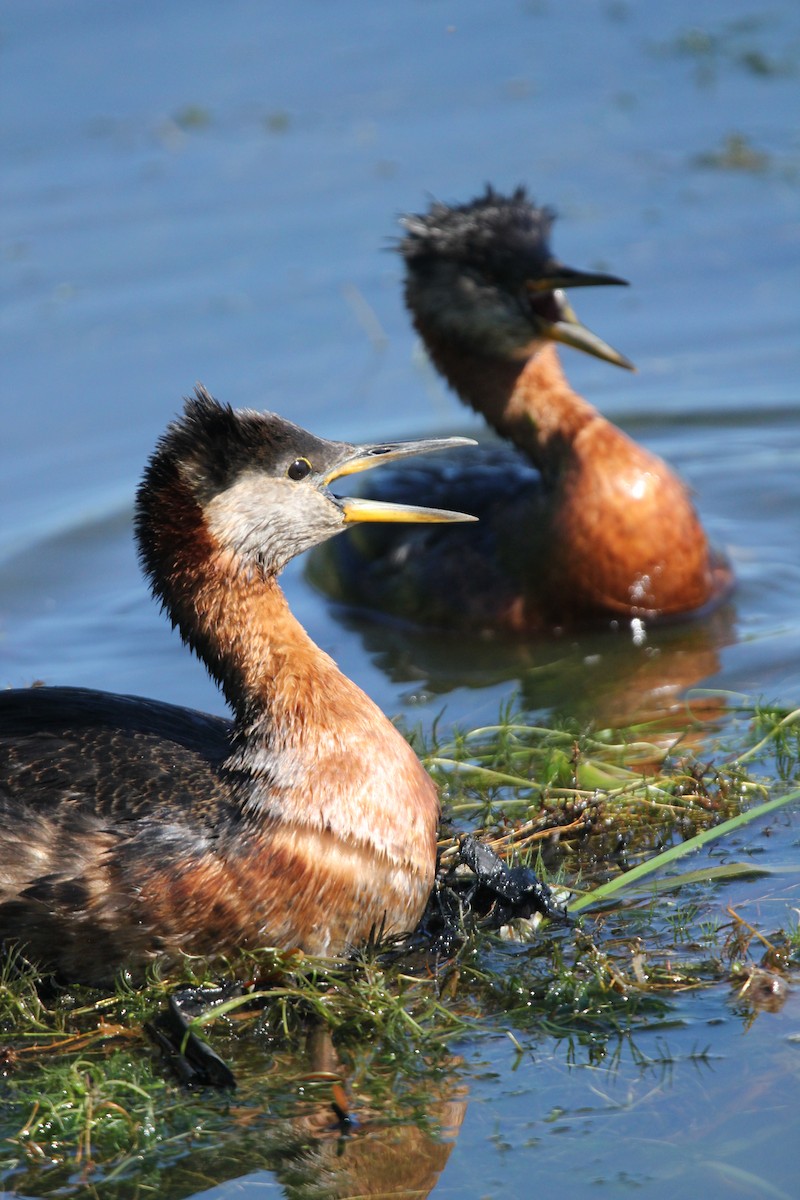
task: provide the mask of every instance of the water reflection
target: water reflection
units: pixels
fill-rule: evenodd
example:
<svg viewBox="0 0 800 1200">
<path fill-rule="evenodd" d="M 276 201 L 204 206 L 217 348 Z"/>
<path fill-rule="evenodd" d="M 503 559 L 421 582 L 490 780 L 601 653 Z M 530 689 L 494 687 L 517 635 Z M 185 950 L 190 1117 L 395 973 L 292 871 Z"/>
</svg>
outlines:
<svg viewBox="0 0 800 1200">
<path fill-rule="evenodd" d="M 429 1195 L 446 1164 L 459 1133 L 466 1109 L 466 1088 L 455 1080 L 459 1060 L 448 1057 L 431 1074 L 426 1074 L 415 1103 L 415 1119 L 392 1122 L 390 1103 L 386 1109 L 349 1107 L 341 1084 L 333 1082 L 328 1097 L 323 1097 L 287 1124 L 286 1139 L 275 1156 L 273 1168 L 276 1178 L 284 1185 L 287 1197 L 305 1200 L 338 1200 L 366 1196 L 423 1198 Z M 328 1029 L 317 1029 L 309 1035 L 307 1054 L 312 1079 L 328 1077 L 333 1081 L 346 1078 L 347 1072 L 334 1048 Z"/>
<path fill-rule="evenodd" d="M 158 1111 L 159 1138 L 142 1141 L 136 1154 L 136 1121 L 132 1121 L 131 1145 L 123 1160 L 105 1162 L 95 1129 L 90 1160 L 55 1150 L 61 1164 L 30 1157 L 31 1166 L 4 1174 L 3 1184 L 17 1196 L 101 1196 L 118 1200 L 138 1200 L 144 1194 L 179 1200 L 185 1197 L 284 1196 L 289 1200 L 349 1200 L 369 1196 L 423 1200 L 434 1189 L 457 1141 L 468 1105 L 461 1060 L 443 1051 L 412 1054 L 412 1062 L 388 1064 L 379 1040 L 349 1047 L 340 1061 L 326 1032 L 311 1032 L 306 1040 L 270 1053 L 262 1038 L 251 1031 L 226 1045 L 226 1057 L 235 1070 L 239 1086 L 236 1092 L 168 1087 L 165 1092 L 157 1077 L 148 1087 Z"/>
<path fill-rule="evenodd" d="M 355 1200 L 359 1197 L 376 1196 L 406 1200 L 423 1200 L 432 1192 L 450 1156 L 466 1110 L 466 1101 L 457 1100 L 440 1104 L 427 1127 L 413 1123 L 383 1126 L 371 1122 L 345 1136 L 335 1127 L 329 1105 L 293 1121 L 271 1124 L 256 1150 L 255 1139 L 247 1134 L 238 1145 L 227 1144 L 224 1152 L 210 1153 L 203 1158 L 200 1174 L 220 1181 L 219 1185 L 201 1193 L 203 1200 L 247 1194 L 248 1198 L 278 1191 L 289 1200 Z M 228 1168 L 238 1171 L 248 1162 L 256 1164 L 246 1175 L 234 1174 L 225 1183 Z M 180 1186 L 161 1193 L 176 1197 L 194 1194 Z M 169 1188 L 169 1181 L 162 1176 L 160 1187 Z M 199 1176 L 193 1172 L 195 1186 Z"/>
<path fill-rule="evenodd" d="M 490 639 L 403 627 L 369 618 L 364 612 L 340 605 L 331 607 L 332 616 L 347 629 L 358 633 L 369 655 L 394 683 L 407 685 L 405 700 L 409 703 L 449 693 L 458 688 L 482 689 L 517 680 L 520 703 L 526 711 L 554 713 L 597 725 L 619 727 L 679 715 L 686 721 L 685 693 L 714 676 L 719 671 L 721 650 L 737 641 L 737 612 L 732 602 L 701 619 L 634 630 L 628 624 L 559 638 L 514 640 L 497 637 Z"/>
</svg>

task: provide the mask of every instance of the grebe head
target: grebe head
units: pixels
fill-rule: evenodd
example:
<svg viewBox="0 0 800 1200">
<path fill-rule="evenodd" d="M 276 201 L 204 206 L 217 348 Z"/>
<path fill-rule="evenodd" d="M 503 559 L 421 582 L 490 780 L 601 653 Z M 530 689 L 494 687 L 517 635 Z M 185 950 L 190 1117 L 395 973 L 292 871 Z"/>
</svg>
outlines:
<svg viewBox="0 0 800 1200">
<path fill-rule="evenodd" d="M 278 415 L 250 410 L 236 410 L 216 400 L 202 386 L 186 401 L 183 415 L 171 425 L 160 440 L 137 493 L 135 524 L 143 568 L 155 585 L 164 571 L 166 546 L 210 539 L 216 553 L 228 553 L 240 568 L 277 574 L 294 556 L 360 521 L 450 522 L 475 520 L 467 514 L 335 496 L 328 488 L 335 479 L 407 456 L 473 443 L 471 438 L 450 438 L 359 446 L 319 438 Z"/>
<path fill-rule="evenodd" d="M 405 216 L 401 221 L 406 232 L 397 245 L 406 263 L 406 302 L 423 330 L 463 345 L 465 350 L 503 359 L 527 360 L 546 341 L 561 342 L 630 370 L 633 364 L 581 324 L 561 289 L 569 287 L 624 285 L 626 281 L 612 275 L 579 271 L 565 266 L 552 255 L 548 241 L 555 215 L 551 209 L 535 207 L 522 186 L 506 197 L 488 186 L 484 195 L 458 207 L 434 202 L 426 214 Z"/>
</svg>

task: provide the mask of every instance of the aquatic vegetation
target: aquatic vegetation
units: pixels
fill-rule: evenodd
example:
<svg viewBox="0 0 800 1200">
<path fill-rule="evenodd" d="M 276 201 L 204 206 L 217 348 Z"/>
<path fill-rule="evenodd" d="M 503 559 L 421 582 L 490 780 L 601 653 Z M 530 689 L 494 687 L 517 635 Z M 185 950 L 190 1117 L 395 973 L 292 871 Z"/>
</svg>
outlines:
<svg viewBox="0 0 800 1200">
<path fill-rule="evenodd" d="M 684 60 L 693 67 L 696 85 L 703 87 L 714 85 L 725 70 L 739 72 L 763 81 L 795 77 L 798 70 L 797 53 L 786 37 L 775 14 L 760 13 L 754 16 L 723 22 L 714 28 L 697 26 L 686 29 L 669 41 L 651 48 L 651 52 L 658 57 Z"/>
<path fill-rule="evenodd" d="M 498 930 L 467 922 L 464 939 L 446 954 L 415 945 L 374 943 L 353 960 L 330 961 L 268 951 L 214 964 L 188 959 L 181 975 L 152 976 L 142 989 L 120 979 L 113 994 L 48 984 L 19 956 L 7 956 L 0 977 L 0 1038 L 3 1070 L 2 1179 L 19 1194 L 100 1195 L 187 1194 L 248 1169 L 267 1169 L 299 1195 L 341 1195 L 362 1185 L 361 1139 L 378 1139 L 390 1159 L 423 1161 L 434 1179 L 449 1154 L 448 1134 L 463 1118 L 465 1084 L 458 1046 L 507 1037 L 522 1058 L 545 1045 L 560 1045 L 566 1063 L 613 1067 L 624 1053 L 648 1073 L 669 1070 L 674 1056 L 667 1037 L 681 993 L 724 986 L 743 1024 L 783 1004 L 787 979 L 800 970 L 800 935 L 795 918 L 774 930 L 715 896 L 765 880 L 767 871 L 751 853 L 713 855 L 755 821 L 800 799 L 800 713 L 749 705 L 732 696 L 697 695 L 680 719 L 620 730 L 579 729 L 570 723 L 532 726 L 521 713 L 505 710 L 496 725 L 454 733 L 419 747 L 444 791 L 445 817 L 440 848 L 444 866 L 455 858 L 460 837 L 477 831 L 506 860 L 531 862 L 569 902 L 572 924 L 521 918 Z M 240 981 L 187 1019 L 186 1035 L 209 1042 L 234 1072 L 237 1089 L 186 1088 L 174 1076 L 147 1030 L 176 989 L 216 986 L 221 978 Z M 664 1030 L 658 1053 L 638 1046 L 640 1033 Z M 701 1066 L 707 1049 L 698 1042 L 692 1057 Z"/>
<path fill-rule="evenodd" d="M 726 136 L 720 149 L 698 154 L 692 160 L 695 165 L 703 168 L 757 174 L 767 171 L 773 165 L 769 154 L 756 148 L 747 136 L 738 132 L 732 132 Z"/>
</svg>

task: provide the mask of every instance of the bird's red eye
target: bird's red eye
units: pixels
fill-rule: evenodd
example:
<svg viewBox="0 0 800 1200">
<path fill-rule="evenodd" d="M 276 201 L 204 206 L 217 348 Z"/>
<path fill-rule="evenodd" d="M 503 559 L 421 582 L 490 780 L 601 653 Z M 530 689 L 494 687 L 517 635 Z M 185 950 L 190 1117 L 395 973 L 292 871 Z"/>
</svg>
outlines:
<svg viewBox="0 0 800 1200">
<path fill-rule="evenodd" d="M 301 457 L 294 461 L 289 467 L 287 471 L 288 477 L 294 481 L 299 481 L 307 477 L 312 472 L 312 466 L 309 460 L 305 457 Z"/>
</svg>

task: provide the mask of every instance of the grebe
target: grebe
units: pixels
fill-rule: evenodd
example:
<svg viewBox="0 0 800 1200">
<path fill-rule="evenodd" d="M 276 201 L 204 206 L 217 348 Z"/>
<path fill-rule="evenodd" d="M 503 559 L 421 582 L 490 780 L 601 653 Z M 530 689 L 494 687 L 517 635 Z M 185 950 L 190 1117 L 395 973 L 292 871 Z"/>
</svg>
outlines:
<svg viewBox="0 0 800 1200">
<path fill-rule="evenodd" d="M 311 569 L 313 581 L 340 600 L 384 611 L 422 625 L 528 634 L 611 619 L 672 617 L 706 608 L 729 592 L 732 580 L 730 566 L 711 550 L 684 484 L 659 457 L 634 442 L 571 389 L 559 365 L 555 343 L 563 343 L 625 368 L 630 362 L 578 322 L 561 288 L 624 284 L 618 277 L 568 269 L 554 257 L 548 244 L 554 213 L 533 205 L 522 187 L 505 197 L 489 187 L 483 196 L 457 207 L 435 202 L 426 214 L 406 217 L 399 247 L 406 267 L 405 301 L 431 360 L 462 400 L 477 410 L 510 445 L 481 446 L 455 463 L 427 462 L 403 478 L 383 477 L 379 495 L 399 501 L 419 488 L 434 503 L 457 508 L 468 494 L 470 510 L 480 517 L 479 530 L 369 531 L 318 556 Z"/>
<path fill-rule="evenodd" d="M 320 439 L 274 414 L 226 408 L 200 387 L 160 440 L 136 495 L 135 528 L 142 568 L 173 624 L 219 684 L 233 712 L 233 722 L 151 700 L 58 686 L 0 693 L 0 936 L 47 969 L 78 982 L 107 982 L 121 967 L 138 971 L 156 956 L 215 955 L 267 945 L 323 954 L 340 953 L 376 932 L 410 931 L 421 916 L 434 879 L 438 799 L 434 785 L 409 745 L 371 700 L 315 645 L 291 613 L 275 577 L 294 555 L 360 521 L 450 522 L 475 519 L 462 514 L 334 497 L 327 485 L 342 476 L 411 455 L 462 444 L 469 439 L 451 438 L 404 444 L 357 446 Z"/>
</svg>

